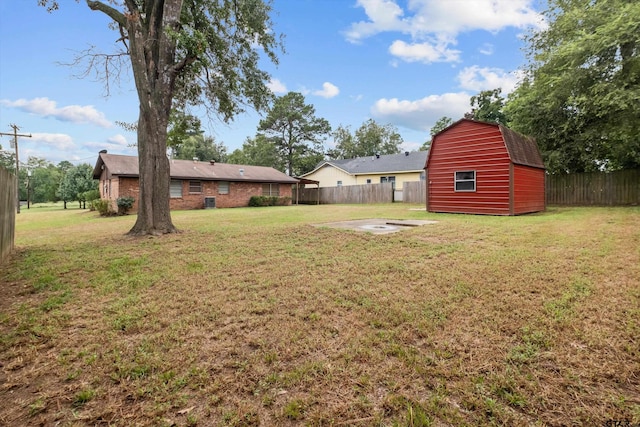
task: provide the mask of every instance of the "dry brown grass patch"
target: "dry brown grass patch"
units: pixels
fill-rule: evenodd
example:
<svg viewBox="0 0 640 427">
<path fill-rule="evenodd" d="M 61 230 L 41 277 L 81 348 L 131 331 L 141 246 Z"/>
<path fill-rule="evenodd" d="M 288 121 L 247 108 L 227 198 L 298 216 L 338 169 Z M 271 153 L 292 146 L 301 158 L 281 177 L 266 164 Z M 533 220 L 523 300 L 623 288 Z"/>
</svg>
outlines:
<svg viewBox="0 0 640 427">
<path fill-rule="evenodd" d="M 615 419 L 640 422 L 639 370 L 640 291 L 639 210 L 635 209 L 553 209 L 544 214 L 513 218 L 435 215 L 406 210 L 404 206 L 332 206 L 180 212 L 174 218 L 182 234 L 133 240 L 124 236 L 131 218 L 115 218 L 87 224 L 70 222 L 66 233 L 57 233 L 55 242 L 43 242 L 19 228 L 18 251 L 0 275 L 8 295 L 0 305 L 0 422 L 10 425 L 330 425 L 597 425 Z M 311 223 L 372 217 L 437 219 L 440 223 L 385 236 L 311 227 Z"/>
</svg>

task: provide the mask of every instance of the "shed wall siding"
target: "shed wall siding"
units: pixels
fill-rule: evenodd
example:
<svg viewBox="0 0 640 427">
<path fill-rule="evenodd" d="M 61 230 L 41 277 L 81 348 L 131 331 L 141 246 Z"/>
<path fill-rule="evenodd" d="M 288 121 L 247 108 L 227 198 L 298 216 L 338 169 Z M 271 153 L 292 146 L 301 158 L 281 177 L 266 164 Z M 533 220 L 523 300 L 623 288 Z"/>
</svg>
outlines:
<svg viewBox="0 0 640 427">
<path fill-rule="evenodd" d="M 519 165 L 514 165 L 514 215 L 541 211 L 545 210 L 545 170 Z"/>
<path fill-rule="evenodd" d="M 506 215 L 510 214 L 509 203 L 509 170 L 510 160 L 500 132 L 498 128 L 480 123 L 464 122 L 437 136 L 432 146 L 428 167 L 428 211 L 435 212 L 468 213 Z M 456 192 L 454 186 L 455 171 L 476 170 L 476 192 Z"/>
</svg>

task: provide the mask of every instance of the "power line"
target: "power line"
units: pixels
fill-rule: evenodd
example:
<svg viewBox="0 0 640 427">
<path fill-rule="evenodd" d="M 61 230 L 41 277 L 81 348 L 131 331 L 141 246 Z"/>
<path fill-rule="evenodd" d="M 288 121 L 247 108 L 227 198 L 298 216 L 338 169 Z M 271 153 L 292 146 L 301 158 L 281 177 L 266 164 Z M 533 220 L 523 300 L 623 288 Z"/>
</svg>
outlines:
<svg viewBox="0 0 640 427">
<path fill-rule="evenodd" d="M 15 124 L 8 125 L 13 129 L 13 133 L 4 133 L 0 132 L 0 136 L 13 136 L 14 138 L 13 144 L 15 148 L 16 166 L 16 199 L 17 205 L 16 209 L 18 214 L 20 213 L 20 207 L 19 184 L 19 160 L 18 141 L 18 137 L 27 137 L 31 138 L 33 136 L 30 134 L 20 134 L 16 133 L 21 129 Z"/>
</svg>

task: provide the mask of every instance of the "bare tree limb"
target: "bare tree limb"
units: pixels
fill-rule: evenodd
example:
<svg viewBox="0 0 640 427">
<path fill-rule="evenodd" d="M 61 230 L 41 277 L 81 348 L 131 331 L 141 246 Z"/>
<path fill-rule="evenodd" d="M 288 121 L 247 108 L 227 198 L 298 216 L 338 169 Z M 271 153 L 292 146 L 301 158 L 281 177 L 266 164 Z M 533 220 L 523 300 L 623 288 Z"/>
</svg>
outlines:
<svg viewBox="0 0 640 427">
<path fill-rule="evenodd" d="M 84 68 L 84 70 L 73 76 L 80 79 L 92 76 L 97 81 L 104 81 L 104 96 L 110 96 L 110 84 L 114 81 L 117 87 L 120 83 L 121 74 L 129 69 L 128 52 L 119 52 L 111 54 L 96 53 L 94 45 L 82 51 L 78 52 L 73 61 L 69 63 L 57 63 L 61 65 L 73 67 Z"/>
</svg>

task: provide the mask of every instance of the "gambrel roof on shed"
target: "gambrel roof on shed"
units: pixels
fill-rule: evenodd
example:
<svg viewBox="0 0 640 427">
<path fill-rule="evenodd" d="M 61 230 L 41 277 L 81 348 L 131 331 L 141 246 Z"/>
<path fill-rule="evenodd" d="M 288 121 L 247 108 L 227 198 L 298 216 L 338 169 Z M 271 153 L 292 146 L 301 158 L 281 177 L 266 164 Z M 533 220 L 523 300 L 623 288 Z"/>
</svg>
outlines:
<svg viewBox="0 0 640 427">
<path fill-rule="evenodd" d="M 501 133 L 507 152 L 512 163 L 532 167 L 545 169 L 543 160 L 537 144 L 533 138 L 522 135 L 498 123 L 486 122 L 462 118 L 436 134 L 432 138 L 432 142 L 439 135 L 455 127 L 464 122 L 482 124 L 497 127 Z M 424 167 L 428 167 L 429 161 L 428 155 Z"/>
<path fill-rule="evenodd" d="M 170 178 L 175 179 L 246 182 L 271 183 L 296 184 L 298 180 L 270 167 L 221 163 L 205 161 L 181 160 L 170 160 Z M 101 152 L 94 169 L 93 175 L 94 179 L 99 179 L 104 166 L 112 176 L 139 177 L 138 158 L 134 156 L 118 155 Z"/>
<path fill-rule="evenodd" d="M 534 139 L 530 137 L 522 135 L 502 125 L 498 125 L 504 141 L 512 163 L 544 169 L 545 168 L 540 151 Z"/>
</svg>

